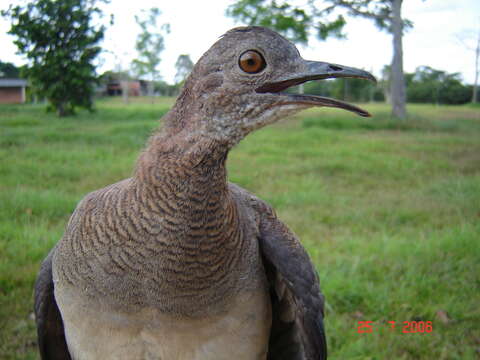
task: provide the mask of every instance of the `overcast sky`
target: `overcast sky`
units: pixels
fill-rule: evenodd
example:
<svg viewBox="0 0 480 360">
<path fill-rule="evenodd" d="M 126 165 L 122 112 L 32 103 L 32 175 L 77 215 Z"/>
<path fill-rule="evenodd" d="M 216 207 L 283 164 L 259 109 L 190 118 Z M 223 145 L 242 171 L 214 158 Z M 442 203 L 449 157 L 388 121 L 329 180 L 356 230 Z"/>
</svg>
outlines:
<svg viewBox="0 0 480 360">
<path fill-rule="evenodd" d="M 171 23 L 171 32 L 166 38 L 166 50 L 162 53 L 161 74 L 166 81 L 172 82 L 175 74 L 174 64 L 180 54 L 189 54 L 194 62 L 227 30 L 238 25 L 224 15 L 226 7 L 233 1 L 223 0 L 195 1 L 191 0 L 142 0 L 128 1 L 113 0 L 104 10 L 114 14 L 115 24 L 107 29 L 103 46 L 116 55 L 104 52 L 100 72 L 120 66 L 128 67 L 135 55 L 134 44 L 139 28 L 134 19 L 134 14 L 139 14 L 141 9 L 156 7 L 160 8 L 162 12 L 160 23 Z M 406 72 L 413 72 L 417 66 L 425 65 L 450 72 L 460 72 L 465 82 L 472 83 L 474 78 L 474 53 L 458 40 L 458 36 L 465 38 L 470 33 L 470 48 L 475 46 L 474 38 L 480 32 L 480 0 L 404 0 L 403 15 L 414 22 L 414 28 L 404 36 L 404 67 Z M 322 42 L 312 39 L 307 47 L 299 47 L 303 57 L 312 60 L 321 60 L 367 69 L 379 75 L 382 67 L 391 62 L 392 52 L 391 35 L 376 29 L 371 20 L 349 18 L 346 29 L 347 39 L 343 40 L 328 39 Z M 13 62 L 18 65 L 25 63 L 23 58 L 15 54 L 16 48 L 13 44 L 13 38 L 6 34 L 10 26 L 8 21 L 0 18 L 0 61 Z M 22 1 L 9 1 L 3 0 L 0 9 L 4 9 L 11 3 L 21 3 Z"/>
</svg>

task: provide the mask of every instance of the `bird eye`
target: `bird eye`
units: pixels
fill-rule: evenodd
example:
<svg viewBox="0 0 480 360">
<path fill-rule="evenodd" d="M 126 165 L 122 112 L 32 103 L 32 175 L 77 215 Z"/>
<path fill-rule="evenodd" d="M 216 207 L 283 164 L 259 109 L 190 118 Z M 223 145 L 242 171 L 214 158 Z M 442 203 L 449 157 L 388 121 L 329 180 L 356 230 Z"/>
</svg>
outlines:
<svg viewBox="0 0 480 360">
<path fill-rule="evenodd" d="M 242 70 L 247 73 L 253 74 L 258 73 L 263 70 L 266 66 L 266 62 L 262 55 L 258 52 L 254 50 L 248 50 L 241 54 L 239 58 L 239 65 Z"/>
</svg>

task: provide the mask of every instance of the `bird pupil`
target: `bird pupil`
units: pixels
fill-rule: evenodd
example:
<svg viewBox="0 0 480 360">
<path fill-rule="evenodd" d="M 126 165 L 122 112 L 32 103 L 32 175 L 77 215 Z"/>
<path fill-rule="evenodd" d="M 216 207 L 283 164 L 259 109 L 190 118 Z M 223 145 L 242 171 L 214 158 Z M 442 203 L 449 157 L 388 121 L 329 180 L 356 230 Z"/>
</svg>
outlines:
<svg viewBox="0 0 480 360">
<path fill-rule="evenodd" d="M 256 63 L 255 59 L 251 59 L 253 58 L 247 60 L 248 65 L 252 66 L 256 64 Z"/>
</svg>

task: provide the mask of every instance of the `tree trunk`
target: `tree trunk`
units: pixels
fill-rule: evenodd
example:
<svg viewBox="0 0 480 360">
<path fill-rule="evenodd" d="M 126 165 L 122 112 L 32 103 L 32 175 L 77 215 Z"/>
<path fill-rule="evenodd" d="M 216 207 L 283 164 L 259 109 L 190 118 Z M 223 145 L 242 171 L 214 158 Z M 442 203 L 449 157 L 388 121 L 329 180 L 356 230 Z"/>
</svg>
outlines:
<svg viewBox="0 0 480 360">
<path fill-rule="evenodd" d="M 123 80 L 121 80 L 121 84 L 122 98 L 124 103 L 127 104 L 129 103 L 129 80 L 127 79 Z"/>
<path fill-rule="evenodd" d="M 298 94 L 304 94 L 304 85 L 303 83 L 299 85 L 298 88 Z"/>
<path fill-rule="evenodd" d="M 392 0 L 393 9 L 392 10 L 392 22 L 393 44 L 393 57 L 391 69 L 391 92 L 392 112 L 392 116 L 399 119 L 406 119 L 406 95 L 403 68 L 403 50 L 402 46 L 403 26 L 401 15 L 402 0 Z"/>
<path fill-rule="evenodd" d="M 376 87 L 377 89 L 377 84 L 369 83 L 368 90 L 369 88 L 369 92 L 368 101 L 370 103 L 374 102 L 374 98 Z M 370 73 L 373 73 L 373 69 L 370 69 Z"/>
<path fill-rule="evenodd" d="M 57 116 L 59 117 L 63 117 L 67 115 L 67 112 L 65 108 L 65 103 L 61 102 L 57 105 Z"/>
<path fill-rule="evenodd" d="M 479 32 L 476 49 L 475 52 L 475 78 L 473 86 L 472 104 L 473 103 L 477 103 L 478 101 L 478 84 L 479 66 L 480 46 L 480 32 Z"/>
<path fill-rule="evenodd" d="M 392 104 L 391 97 L 391 81 L 387 81 L 389 82 L 387 84 L 383 84 L 382 87 L 386 103 L 390 105 Z"/>
<path fill-rule="evenodd" d="M 151 104 L 155 103 L 154 102 L 154 82 L 153 77 L 152 75 L 152 80 L 148 82 L 147 86 L 148 92 L 148 96 L 149 94 Z"/>
<path fill-rule="evenodd" d="M 343 100 L 345 101 L 349 101 L 349 84 L 347 79 L 342 79 L 343 83 Z"/>
</svg>

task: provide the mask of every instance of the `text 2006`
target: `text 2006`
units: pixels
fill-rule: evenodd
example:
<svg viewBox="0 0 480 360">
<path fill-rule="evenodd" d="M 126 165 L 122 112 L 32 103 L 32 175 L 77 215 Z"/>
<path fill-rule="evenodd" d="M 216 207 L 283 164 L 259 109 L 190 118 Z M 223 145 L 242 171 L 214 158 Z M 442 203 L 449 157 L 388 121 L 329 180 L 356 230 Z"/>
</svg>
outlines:
<svg viewBox="0 0 480 360">
<path fill-rule="evenodd" d="M 403 324 L 403 333 L 431 333 L 433 329 L 432 326 L 432 322 L 430 321 L 404 321 Z"/>
</svg>

